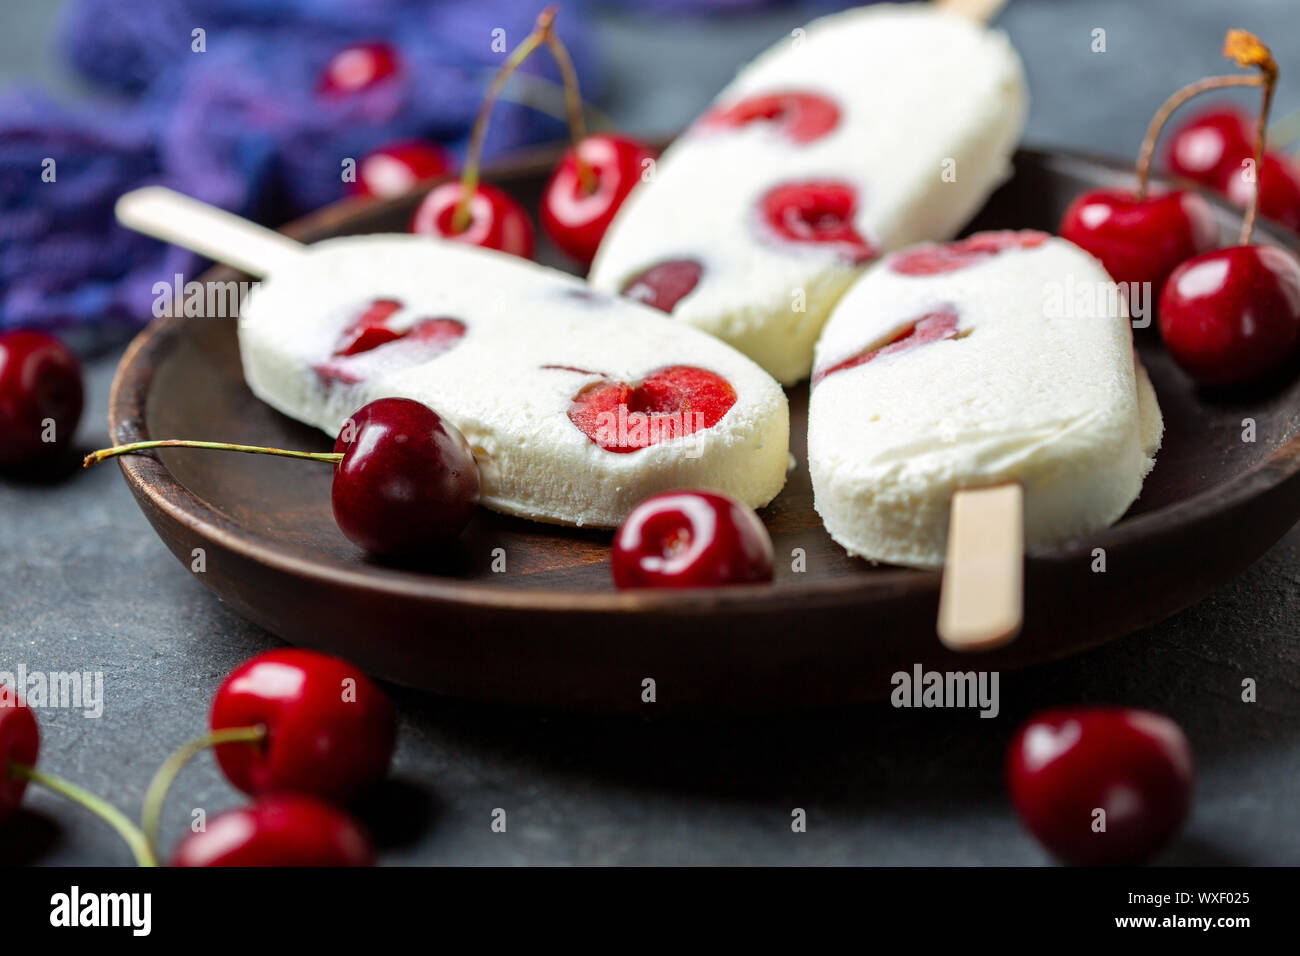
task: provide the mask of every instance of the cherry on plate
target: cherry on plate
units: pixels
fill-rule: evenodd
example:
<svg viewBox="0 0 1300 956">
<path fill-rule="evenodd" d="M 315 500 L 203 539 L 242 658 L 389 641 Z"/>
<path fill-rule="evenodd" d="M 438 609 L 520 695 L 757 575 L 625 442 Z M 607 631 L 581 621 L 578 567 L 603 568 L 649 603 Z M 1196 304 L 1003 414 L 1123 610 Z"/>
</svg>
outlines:
<svg viewBox="0 0 1300 956">
<path fill-rule="evenodd" d="M 396 737 L 396 713 L 387 695 L 355 666 L 338 658 L 306 650 L 287 648 L 262 653 L 241 664 L 226 678 L 214 696 L 210 722 L 212 731 L 261 726 L 266 732 L 260 741 L 218 744 L 214 750 L 223 772 L 233 785 L 251 795 L 291 791 L 340 801 L 355 795 L 386 776 Z"/>
<path fill-rule="evenodd" d="M 1017 733 L 1007 753 L 1007 782 L 1014 806 L 1026 828 L 1059 859 L 1075 865 L 1139 864 L 1167 843 L 1182 824 L 1189 811 L 1193 778 L 1192 751 L 1184 734 L 1174 721 L 1153 712 L 1117 707 L 1096 706 L 1048 710 L 1033 716 Z"/>
<path fill-rule="evenodd" d="M 361 826 L 346 813 L 315 798 L 300 794 L 273 794 L 262 797 L 249 806 L 224 812 L 209 820 L 204 831 L 191 833 L 177 846 L 171 865 L 181 867 L 362 867 L 374 865 L 374 852 L 369 837 Z"/>
<path fill-rule="evenodd" d="M 381 199 L 404 195 L 421 182 L 443 176 L 454 168 L 455 162 L 450 152 L 439 144 L 415 140 L 386 144 L 365 154 L 357 164 L 356 180 L 346 185 L 349 195 Z"/>
<path fill-rule="evenodd" d="M 409 230 L 413 233 L 500 251 L 531 260 L 535 250 L 535 232 L 527 213 L 519 202 L 498 188 L 482 183 L 476 186 L 467 205 L 464 221 L 458 221 L 464 190 L 462 181 L 451 181 L 436 187 L 426 195 L 414 211 Z"/>
<path fill-rule="evenodd" d="M 1164 287 L 1159 304 L 1159 325 L 1166 349 L 1186 372 L 1203 385 L 1239 385 L 1261 380 L 1293 359 L 1300 345 L 1300 263 L 1293 254 L 1277 246 L 1244 245 L 1215 250 L 1184 262 L 1172 273 Z"/>
<path fill-rule="evenodd" d="M 765 526 L 754 511 L 730 497 L 710 491 L 672 491 L 651 496 L 633 509 L 617 532 L 610 557 L 614 584 L 619 588 L 692 588 L 770 582 L 774 575 L 773 545 Z"/>
<path fill-rule="evenodd" d="M 53 459 L 67 449 L 75 433 L 83 408 L 84 394 L 80 364 L 74 354 L 58 339 L 44 332 L 21 330 L 0 334 L 0 468 L 23 466 Z"/>
<path fill-rule="evenodd" d="M 657 155 L 648 146 L 630 137 L 613 134 L 592 134 L 581 139 L 576 147 L 566 151 L 545 187 L 541 201 L 541 225 L 558 248 L 585 266 L 589 266 L 606 231 L 623 202 L 640 181 L 646 163 Z"/>
<path fill-rule="evenodd" d="M 1288 157 L 1265 152 L 1253 177 L 1248 176 L 1242 168 L 1228 176 L 1225 186 L 1228 199 L 1240 208 L 1248 207 L 1255 192 L 1259 187 L 1259 214 L 1277 222 L 1294 232 L 1300 232 L 1300 168 Z"/>
<path fill-rule="evenodd" d="M 1174 173 L 1219 191 L 1224 189 L 1229 176 L 1240 172 L 1240 160 L 1251 155 L 1254 119 L 1243 111 L 1234 107 L 1219 105 L 1196 113 L 1172 133 L 1167 148 L 1168 165 Z"/>
</svg>

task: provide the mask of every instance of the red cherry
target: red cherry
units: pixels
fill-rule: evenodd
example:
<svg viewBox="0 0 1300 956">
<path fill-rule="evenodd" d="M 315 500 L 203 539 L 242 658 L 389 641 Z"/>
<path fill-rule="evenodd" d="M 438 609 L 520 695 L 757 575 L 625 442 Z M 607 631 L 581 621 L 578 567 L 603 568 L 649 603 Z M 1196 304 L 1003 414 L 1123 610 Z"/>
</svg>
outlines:
<svg viewBox="0 0 1300 956">
<path fill-rule="evenodd" d="M 427 406 L 407 398 L 385 398 L 369 403 L 353 415 L 340 433 L 334 450 L 345 455 L 337 467 L 332 489 L 333 510 L 338 526 L 351 541 L 373 553 L 391 555 L 409 554 L 442 545 L 458 536 L 472 517 L 479 493 L 479 472 L 471 449 L 459 431 Z"/>
<path fill-rule="evenodd" d="M 1166 348 L 1182 368 L 1200 382 L 1212 385 L 1232 385 L 1258 380 L 1291 360 L 1300 344 L 1300 260 L 1280 247 L 1249 245 L 1215 250 L 1182 263 L 1169 277 L 1159 301 L 1159 324 Z"/>
<path fill-rule="evenodd" d="M 373 301 L 362 314 L 345 328 L 333 352 L 334 356 L 347 356 L 370 350 L 382 344 L 399 338 L 400 334 L 383 325 L 390 317 L 402 308 L 402 302 L 390 299 L 379 299 Z"/>
<path fill-rule="evenodd" d="M 0 468 L 51 459 L 67 448 L 73 437 L 82 412 L 84 397 L 80 365 L 74 354 L 55 337 L 39 331 L 13 331 L 0 334 Z M 43 440 L 49 434 L 53 441 Z"/>
<path fill-rule="evenodd" d="M 1064 861 L 1080 865 L 1140 863 L 1166 843 L 1182 824 L 1189 810 L 1193 775 L 1191 747 L 1178 725 L 1164 716 L 1147 711 L 1113 707 L 1084 707 L 1050 710 L 1036 715 L 1018 731 L 1007 754 L 1007 779 L 1011 797 L 1022 822 L 1039 841 Z M 1105 810 L 1105 832 L 1095 831 L 1098 809 Z"/>
<path fill-rule="evenodd" d="M 343 812 L 317 799 L 299 794 L 276 794 L 263 797 L 249 806 L 224 812 L 209 821 L 204 831 L 190 834 L 180 843 L 172 860 L 172 866 L 187 867 L 221 866 L 226 867 L 358 867 L 374 865 L 374 852 L 369 838 L 359 824 Z"/>
<path fill-rule="evenodd" d="M 1059 228 L 1059 234 L 1099 259 L 1113 280 L 1130 285 L 1147 281 L 1157 290 L 1180 262 L 1214 248 L 1218 239 L 1218 229 L 1211 206 L 1199 195 L 1182 191 L 1171 191 L 1138 199 L 1129 191 L 1118 189 L 1096 189 L 1081 194 L 1067 208 Z"/>
<path fill-rule="evenodd" d="M 1262 159 L 1254 182 L 1246 179 L 1243 168 L 1239 166 L 1229 174 L 1223 184 L 1229 200 L 1238 206 L 1245 208 L 1251 199 L 1258 183 L 1262 184 L 1259 206 L 1259 214 L 1280 223 L 1294 232 L 1300 232 L 1300 171 L 1289 158 L 1272 153 L 1265 153 Z"/>
<path fill-rule="evenodd" d="M 456 345 L 465 334 L 466 328 L 460 320 L 444 317 L 423 319 L 401 332 L 386 324 L 404 306 L 402 302 L 392 299 L 376 299 L 352 322 L 344 329 L 336 343 L 331 359 L 313 367 L 322 384 L 328 387 L 336 383 L 354 384 L 364 380 L 378 367 L 370 359 L 358 360 L 354 357 L 378 351 L 383 355 L 382 366 L 388 371 L 430 360 Z"/>
<path fill-rule="evenodd" d="M 346 185 L 349 195 L 381 199 L 399 196 L 411 191 L 420 182 L 440 177 L 453 170 L 455 162 L 450 152 L 438 144 L 419 141 L 403 141 L 376 148 L 363 156 L 357 166 L 355 181 Z"/>
<path fill-rule="evenodd" d="M 863 365 L 878 357 L 898 354 L 928 343 L 957 337 L 958 316 L 954 306 L 946 304 L 938 309 L 922 316 L 884 345 L 858 354 L 815 373 L 812 380 L 814 386 L 828 375 Z"/>
<path fill-rule="evenodd" d="M 1176 174 L 1221 191 L 1229 176 L 1240 171 L 1240 160 L 1253 154 L 1254 120 L 1236 108 L 1218 106 L 1196 113 L 1170 136 L 1167 153 L 1169 167 Z"/>
<path fill-rule="evenodd" d="M 501 251 L 528 259 L 534 256 L 535 236 L 532 224 L 522 206 L 505 192 L 487 184 L 478 184 L 470 203 L 470 222 L 464 230 L 458 231 L 454 228 L 453 219 L 463 191 L 460 181 L 452 181 L 434 188 L 419 204 L 410 223 L 410 232 Z"/>
<path fill-rule="evenodd" d="M 805 91 L 782 91 L 748 97 L 731 105 L 717 108 L 700 119 L 700 128 L 706 130 L 741 127 L 758 121 L 774 123 L 781 135 L 796 143 L 808 143 L 830 133 L 839 124 L 840 108 L 830 99 L 822 95 Z"/>
<path fill-rule="evenodd" d="M 657 154 L 639 140 L 612 134 L 594 134 L 581 139 L 577 152 L 593 178 L 590 188 L 584 188 L 573 148 L 567 150 L 551 177 L 542 195 L 540 210 L 542 227 L 555 245 L 584 266 L 589 266 L 603 237 L 616 213 L 628 195 L 640 180 L 646 160 L 653 159 Z"/>
<path fill-rule="evenodd" d="M 761 221 L 782 241 L 832 245 L 852 264 L 862 264 L 879 254 L 875 247 L 857 232 L 853 222 L 858 207 L 856 189 L 847 183 L 820 181 L 781 184 L 768 191 L 760 200 Z"/>
<path fill-rule="evenodd" d="M 210 722 L 211 730 L 263 726 L 267 735 L 256 743 L 223 743 L 214 748 L 222 771 L 234 786 L 254 796 L 283 791 L 306 793 L 330 800 L 349 799 L 386 775 L 396 739 L 395 709 L 383 691 L 354 665 L 337 658 L 306 650 L 287 648 L 262 653 L 241 664 L 226 678 L 214 696 Z"/>
<path fill-rule="evenodd" d="M 360 92 L 373 87 L 397 73 L 400 68 L 400 58 L 396 50 L 388 43 L 378 41 L 355 44 L 344 48 L 334 55 L 325 66 L 318 82 L 318 92 L 328 96 L 340 96 Z"/>
<path fill-rule="evenodd" d="M 892 272 L 909 276 L 929 276 L 947 273 L 970 267 L 1011 249 L 1028 249 L 1040 246 L 1050 237 L 1045 233 L 1033 230 L 980 232 L 966 239 L 947 243 L 917 245 L 888 259 L 888 267 Z"/>
<path fill-rule="evenodd" d="M 654 372 L 637 385 L 607 380 L 588 384 L 575 395 L 568 413 L 570 421 L 594 443 L 609 452 L 630 453 L 670 439 L 688 436 L 716 425 L 736 402 L 735 390 L 726 379 L 708 370 L 687 366 L 673 366 Z"/>
<path fill-rule="evenodd" d="M 654 265 L 627 280 L 620 291 L 622 295 L 670 314 L 681 299 L 693 291 L 703 273 L 703 267 L 696 260 L 683 259 L 667 261 Z"/>
<path fill-rule="evenodd" d="M 33 712 L 11 687 L 0 690 L 0 821 L 4 820 L 17 811 L 27 787 L 27 779 L 12 775 L 9 769 L 11 764 L 22 764 L 33 768 L 37 763 L 39 751 L 39 729 Z"/>
<path fill-rule="evenodd" d="M 727 496 L 707 491 L 673 491 L 652 496 L 634 508 L 617 531 L 611 554 L 612 575 L 617 588 L 660 587 L 680 588 L 707 587 L 772 581 L 774 573 L 772 542 L 766 528 L 753 510 Z"/>
</svg>

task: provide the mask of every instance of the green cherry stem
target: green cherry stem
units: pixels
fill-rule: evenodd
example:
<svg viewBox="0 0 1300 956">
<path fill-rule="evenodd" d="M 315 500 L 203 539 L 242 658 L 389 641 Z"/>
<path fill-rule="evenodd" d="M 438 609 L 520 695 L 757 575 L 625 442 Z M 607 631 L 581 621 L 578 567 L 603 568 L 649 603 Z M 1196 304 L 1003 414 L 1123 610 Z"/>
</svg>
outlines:
<svg viewBox="0 0 1300 956">
<path fill-rule="evenodd" d="M 343 453 L 317 453 L 217 442 L 182 440 L 149 440 L 120 445 L 92 452 L 83 460 L 83 467 L 90 467 L 112 457 L 160 448 L 192 448 L 218 450 L 310 460 L 333 464 L 339 463 L 343 457 Z"/>
<path fill-rule="evenodd" d="M 569 129 L 580 188 L 587 194 L 594 192 L 597 185 L 595 175 L 589 164 L 581 158 L 580 145 L 586 134 L 582 99 L 576 71 L 568 51 L 555 32 L 553 20 L 545 27 L 545 42 L 555 61 L 563 79 Z"/>
<path fill-rule="evenodd" d="M 480 106 L 472 130 L 461 180 L 461 198 L 454 210 L 451 225 L 453 232 L 460 233 L 467 229 L 471 221 L 470 204 L 479 184 L 483 147 L 493 108 L 503 88 L 510 77 L 536 49 L 542 45 L 554 19 L 558 6 L 552 5 L 547 7 L 538 15 L 534 28 L 511 53 L 491 81 Z"/>
<path fill-rule="evenodd" d="M 60 795 L 98 816 L 116 830 L 130 848 L 138 865 L 144 867 L 154 867 L 158 865 L 150 844 L 141 830 L 124 814 L 110 803 L 70 782 L 26 764 L 11 761 L 7 767 L 12 776 L 29 781 Z"/>
<path fill-rule="evenodd" d="M 142 807 L 141 828 L 149 846 L 156 852 L 162 811 L 168 791 L 176 778 L 187 763 L 200 752 L 219 745 L 238 742 L 261 743 L 268 734 L 264 725 L 247 727 L 227 728 L 210 732 L 188 742 L 171 754 L 154 775 L 146 791 Z"/>
</svg>

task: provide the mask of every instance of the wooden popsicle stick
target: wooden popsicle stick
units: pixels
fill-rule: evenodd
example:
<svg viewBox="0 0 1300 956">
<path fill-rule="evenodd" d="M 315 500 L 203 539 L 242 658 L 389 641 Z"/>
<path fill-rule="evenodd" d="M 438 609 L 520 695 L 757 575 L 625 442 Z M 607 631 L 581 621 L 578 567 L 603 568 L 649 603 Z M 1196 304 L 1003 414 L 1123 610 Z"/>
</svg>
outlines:
<svg viewBox="0 0 1300 956">
<path fill-rule="evenodd" d="M 935 6 L 964 16 L 981 23 L 989 23 L 1009 0 L 935 0 Z"/>
<path fill-rule="evenodd" d="M 302 255 L 304 246 L 295 240 L 216 207 L 161 186 L 149 186 L 125 193 L 117 200 L 115 211 L 118 221 L 127 228 L 177 245 L 256 276 L 265 276 L 279 266 Z"/>
<path fill-rule="evenodd" d="M 989 650 L 1012 641 L 1020 631 L 1023 614 L 1023 490 L 1019 484 L 1006 484 L 984 488 L 959 490 L 952 498 L 946 562 L 943 574 L 937 630 L 942 643 L 950 649 L 961 651 Z"/>
</svg>

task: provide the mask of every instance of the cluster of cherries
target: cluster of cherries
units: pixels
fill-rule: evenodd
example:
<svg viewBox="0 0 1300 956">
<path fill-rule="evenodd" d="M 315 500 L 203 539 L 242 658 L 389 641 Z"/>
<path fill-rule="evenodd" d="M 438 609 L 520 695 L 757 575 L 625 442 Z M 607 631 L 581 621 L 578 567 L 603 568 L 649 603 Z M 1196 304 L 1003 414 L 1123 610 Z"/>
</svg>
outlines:
<svg viewBox="0 0 1300 956">
<path fill-rule="evenodd" d="M 535 229 L 525 207 L 504 191 L 478 181 L 482 152 L 492 110 L 509 77 L 541 46 L 546 46 L 554 56 L 562 74 L 572 146 L 565 152 L 542 193 L 539 220 L 553 244 L 586 268 L 616 212 L 656 155 L 647 145 L 631 137 L 613 133 L 586 134 L 580 91 L 571 59 L 554 30 L 555 6 L 540 13 L 534 29 L 512 52 L 490 84 L 472 130 L 462 177 L 433 188 L 421 201 L 410 222 L 410 231 L 532 258 L 535 251 Z M 403 141 L 376 148 L 358 162 L 356 180 L 348 186 L 353 195 L 383 199 L 404 194 L 417 183 L 447 175 L 455 167 L 451 155 L 440 145 L 417 141 Z M 333 97 L 357 95 L 401 78 L 401 55 L 389 43 L 373 42 L 346 47 L 328 62 L 319 85 L 323 94 Z"/>
<path fill-rule="evenodd" d="M 364 827 L 341 807 L 386 777 L 396 741 L 396 712 L 390 700 L 374 682 L 344 660 L 305 650 L 285 649 L 263 653 L 238 666 L 219 687 L 213 699 L 209 732 L 182 747 L 163 764 L 147 790 L 139 827 L 109 803 L 37 767 L 40 732 L 32 709 L 13 693 L 0 700 L 0 822 L 17 811 L 29 782 L 40 784 L 77 802 L 103 818 L 125 838 L 140 865 L 157 865 L 158 825 L 164 800 L 173 780 L 189 759 L 211 747 L 228 782 L 254 799 L 249 805 L 219 814 L 180 840 L 170 859 L 177 866 L 365 866 L 374 863 L 374 851 Z"/>
<path fill-rule="evenodd" d="M 1158 323 L 1167 351 L 1189 375 L 1205 385 L 1232 386 L 1261 381 L 1292 361 L 1300 350 L 1300 260 L 1280 247 L 1250 243 L 1258 212 L 1300 229 L 1300 177 L 1283 157 L 1264 152 L 1266 122 L 1278 71 L 1268 47 L 1247 31 L 1231 30 L 1223 51 L 1241 66 L 1257 68 L 1258 73 L 1207 78 L 1177 90 L 1152 118 L 1137 165 L 1137 189 L 1103 188 L 1080 194 L 1066 210 L 1059 228 L 1059 234 L 1098 257 L 1114 280 L 1132 289 L 1142 282 L 1159 291 Z M 1150 191 L 1147 180 L 1156 142 L 1164 124 L 1178 106 L 1204 91 L 1231 86 L 1262 86 L 1263 104 L 1253 130 L 1241 114 L 1218 111 L 1196 118 L 1175 136 L 1170 153 L 1173 170 L 1208 185 L 1247 207 L 1238 246 L 1218 248 L 1218 228 L 1211 205 L 1198 194 L 1184 190 Z"/>
</svg>

